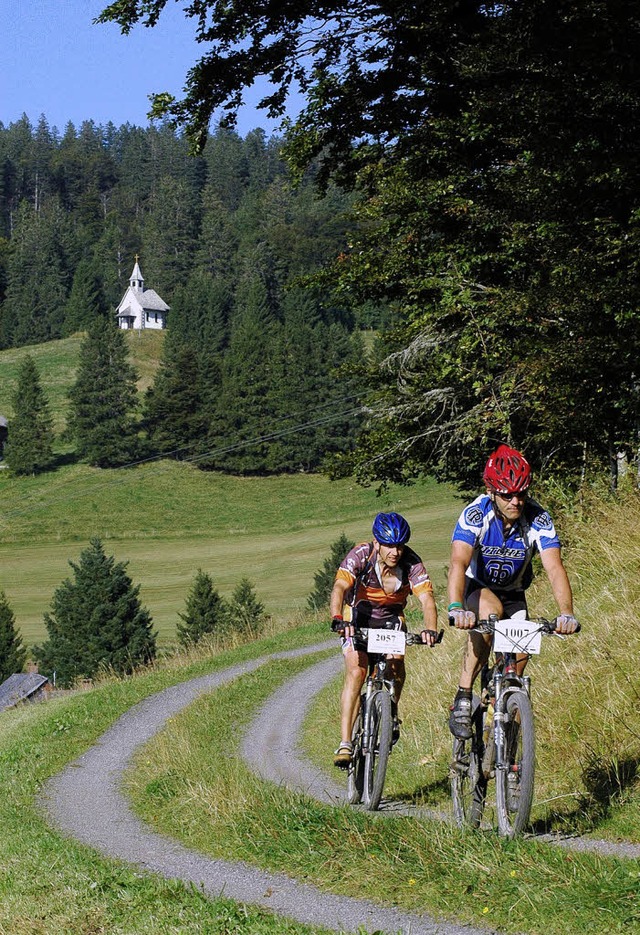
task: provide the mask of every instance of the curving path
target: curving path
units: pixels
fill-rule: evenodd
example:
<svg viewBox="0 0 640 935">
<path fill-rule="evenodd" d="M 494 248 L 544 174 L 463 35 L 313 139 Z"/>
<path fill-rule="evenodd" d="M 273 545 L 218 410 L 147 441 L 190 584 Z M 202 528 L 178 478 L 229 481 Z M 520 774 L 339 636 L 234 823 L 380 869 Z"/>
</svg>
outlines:
<svg viewBox="0 0 640 935">
<path fill-rule="evenodd" d="M 402 932 L 408 935 L 489 935 L 489 930 L 452 923 L 439 922 L 431 917 L 377 906 L 369 901 L 335 895 L 296 881 L 283 874 L 263 871 L 247 864 L 211 859 L 153 831 L 135 816 L 121 790 L 123 775 L 135 751 L 161 729 L 166 721 L 204 692 L 210 691 L 254 670 L 270 660 L 296 657 L 335 647 L 333 641 L 289 652 L 278 653 L 231 667 L 221 672 L 188 681 L 151 696 L 130 709 L 86 752 L 46 785 L 41 796 L 41 803 L 53 824 L 63 832 L 109 856 L 130 862 L 168 878 L 176 878 L 195 885 L 214 898 L 220 896 L 264 907 L 303 923 L 344 932 Z M 332 802 L 339 801 L 345 793 L 296 757 L 299 767 L 298 780 L 309 794 L 322 793 Z M 340 656 L 322 664 L 322 676 L 325 680 L 342 664 Z M 282 755 L 272 749 L 268 757 L 272 764 Z M 282 720 L 290 725 L 292 710 L 288 708 Z"/>
<path fill-rule="evenodd" d="M 331 804 L 344 804 L 346 800 L 346 788 L 331 781 L 322 771 L 308 763 L 301 755 L 299 737 L 303 723 L 316 694 L 321 690 L 329 679 L 340 671 L 343 657 L 338 656 L 312 666 L 280 687 L 260 711 L 247 732 L 242 748 L 242 754 L 253 770 L 262 777 Z M 581 851 L 593 851 L 609 856 L 628 858 L 640 858 L 640 845 L 628 842 L 613 842 L 580 836 L 538 835 L 537 840 Z M 402 806 L 389 800 L 382 800 L 381 814 L 403 814 L 451 821 L 451 814 Z"/>
</svg>

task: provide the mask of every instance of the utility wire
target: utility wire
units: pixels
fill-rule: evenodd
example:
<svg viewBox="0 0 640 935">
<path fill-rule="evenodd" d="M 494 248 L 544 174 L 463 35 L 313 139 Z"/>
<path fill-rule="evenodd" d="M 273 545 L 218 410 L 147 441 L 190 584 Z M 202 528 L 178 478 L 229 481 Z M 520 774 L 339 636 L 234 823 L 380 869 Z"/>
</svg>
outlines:
<svg viewBox="0 0 640 935">
<path fill-rule="evenodd" d="M 338 413 L 333 413 L 273 432 L 217 447 L 189 458 L 181 459 L 182 463 L 194 464 L 202 460 L 231 452 L 242 448 L 251 447 L 315 427 L 335 422 L 366 411 L 365 407 L 359 406 L 349 409 L 343 409 Z M 96 490 L 122 483 L 119 477 L 92 484 L 89 490 L 80 491 L 75 487 L 71 494 L 39 502 L 37 507 L 44 508 L 63 502 L 71 502 L 92 495 Z M 169 452 L 163 452 L 149 458 L 131 462 L 118 468 L 117 471 L 166 459 L 173 453 L 185 450 L 192 445 Z M 4 510 L 3 515 L 8 518 L 27 515 L 35 510 L 31 503 L 28 508 Z M 325 409 L 336 401 L 318 406 L 316 411 Z M 286 416 L 276 421 L 277 424 L 293 416 Z M 356 396 L 347 396 L 344 400 L 353 400 Z M 26 501 L 28 497 L 23 497 L 21 501 Z"/>
</svg>

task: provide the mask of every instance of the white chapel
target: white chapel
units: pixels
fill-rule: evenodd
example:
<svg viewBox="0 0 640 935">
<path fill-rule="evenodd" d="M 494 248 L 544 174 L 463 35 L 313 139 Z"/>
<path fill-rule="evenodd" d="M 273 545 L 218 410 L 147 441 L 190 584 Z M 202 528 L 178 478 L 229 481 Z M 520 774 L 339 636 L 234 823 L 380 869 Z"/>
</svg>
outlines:
<svg viewBox="0 0 640 935">
<path fill-rule="evenodd" d="M 119 329 L 162 329 L 166 327 L 167 314 L 170 308 L 164 301 L 153 289 L 145 288 L 144 281 L 136 255 L 135 264 L 130 279 L 129 285 L 116 311 Z"/>
</svg>

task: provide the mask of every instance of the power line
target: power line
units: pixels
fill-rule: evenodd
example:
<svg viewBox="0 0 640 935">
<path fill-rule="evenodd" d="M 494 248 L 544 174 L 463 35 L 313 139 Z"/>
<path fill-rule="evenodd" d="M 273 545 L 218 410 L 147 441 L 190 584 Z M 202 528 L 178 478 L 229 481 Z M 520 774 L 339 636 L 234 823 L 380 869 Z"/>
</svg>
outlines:
<svg viewBox="0 0 640 935">
<path fill-rule="evenodd" d="M 244 448 L 258 445 L 312 428 L 342 420 L 366 411 L 364 406 L 356 406 L 333 413 L 273 432 L 213 448 L 206 452 L 182 459 L 182 463 L 192 464 Z M 78 491 L 77 487 L 68 495 L 39 502 L 37 507 L 44 508 L 63 502 L 70 502 L 92 495 L 95 490 L 113 486 L 121 482 L 119 477 L 92 484 L 89 490 Z M 125 464 L 116 470 L 123 470 L 166 459 L 172 455 L 193 446 L 189 445 L 169 452 L 164 452 L 154 456 Z M 8 518 L 29 514 L 34 509 L 13 509 L 3 511 L 3 515 Z M 320 411 L 337 402 L 325 403 L 313 411 Z M 294 416 L 285 416 L 275 422 L 277 424 Z M 356 399 L 354 395 L 344 397 L 344 401 Z M 70 480 L 69 484 L 77 482 Z"/>
</svg>

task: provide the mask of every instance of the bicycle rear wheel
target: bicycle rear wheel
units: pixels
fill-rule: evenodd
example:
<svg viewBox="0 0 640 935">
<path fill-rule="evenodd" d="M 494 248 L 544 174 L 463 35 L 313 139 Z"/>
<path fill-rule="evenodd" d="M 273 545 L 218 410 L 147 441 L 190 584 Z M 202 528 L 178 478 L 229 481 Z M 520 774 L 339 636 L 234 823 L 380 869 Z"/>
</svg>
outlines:
<svg viewBox="0 0 640 935">
<path fill-rule="evenodd" d="M 454 739 L 453 752 L 453 760 L 451 768 L 451 791 L 454 819 L 459 827 L 477 829 L 480 825 L 486 799 L 487 781 L 482 769 L 482 761 L 484 748 L 483 739 L 483 709 L 474 697 L 474 712 L 472 716 L 472 736 L 469 740 Z"/>
<path fill-rule="evenodd" d="M 530 699 L 524 691 L 514 691 L 507 700 L 506 709 L 507 719 L 504 724 L 505 738 L 506 769 L 496 769 L 496 808 L 499 831 L 504 837 L 512 838 L 523 831 L 528 824 L 533 799 L 535 768 L 535 742 L 533 712 Z"/>
<path fill-rule="evenodd" d="M 364 756 L 362 747 L 363 737 L 363 726 L 364 698 L 362 698 L 359 711 L 352 732 L 353 752 L 347 775 L 347 800 L 350 805 L 358 805 L 362 798 L 364 782 Z"/>
<path fill-rule="evenodd" d="M 369 700 L 369 731 L 365 741 L 366 749 L 364 767 L 364 803 L 368 810 L 377 810 L 381 799 L 386 775 L 388 759 L 392 743 L 392 726 L 391 699 L 389 693 L 383 689 L 374 693 Z"/>
</svg>

